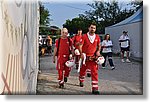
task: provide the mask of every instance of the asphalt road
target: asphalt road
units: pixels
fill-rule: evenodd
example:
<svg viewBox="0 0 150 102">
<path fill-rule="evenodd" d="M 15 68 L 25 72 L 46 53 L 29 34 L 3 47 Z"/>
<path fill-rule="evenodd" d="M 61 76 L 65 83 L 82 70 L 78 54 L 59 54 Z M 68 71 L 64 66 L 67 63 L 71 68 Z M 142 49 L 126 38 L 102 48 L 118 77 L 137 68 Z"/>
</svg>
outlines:
<svg viewBox="0 0 150 102">
<path fill-rule="evenodd" d="M 142 62 L 138 62 L 133 60 L 130 60 L 133 62 L 129 63 L 126 63 L 128 62 L 122 63 L 120 59 L 120 58 L 115 56 L 113 59 L 115 66 L 116 69 L 115 70 L 111 70 L 109 65 L 108 62 L 106 63 L 107 67 L 106 69 L 102 69 L 100 65 L 99 68 L 99 87 L 100 95 L 132 95 L 143 94 L 143 79 L 142 81 L 143 75 L 143 67 Z M 57 74 L 58 76 L 57 71 L 55 67 L 55 64 L 52 63 L 52 57 L 48 56 L 43 56 L 45 57 L 40 57 L 40 68 L 41 72 L 38 76 L 37 90 L 37 94 L 44 95 L 91 95 L 91 78 L 87 77 L 85 79 L 85 86 L 83 87 L 79 87 L 79 83 L 77 70 L 74 68 L 72 68 L 72 70 L 70 74 L 70 76 L 67 83 L 65 83 L 65 87 L 62 89 L 58 88 Z"/>
</svg>

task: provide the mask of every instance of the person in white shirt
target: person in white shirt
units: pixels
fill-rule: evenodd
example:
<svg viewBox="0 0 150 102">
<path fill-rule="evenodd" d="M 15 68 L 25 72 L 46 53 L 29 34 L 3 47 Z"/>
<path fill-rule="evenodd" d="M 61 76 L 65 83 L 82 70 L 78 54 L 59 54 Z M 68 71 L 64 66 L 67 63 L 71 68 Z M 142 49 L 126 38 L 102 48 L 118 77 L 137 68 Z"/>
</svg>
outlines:
<svg viewBox="0 0 150 102">
<path fill-rule="evenodd" d="M 105 68 L 105 65 L 107 56 L 108 56 L 108 60 L 112 70 L 115 69 L 112 58 L 112 49 L 113 45 L 111 40 L 110 39 L 110 35 L 108 34 L 106 34 L 104 40 L 103 40 L 101 45 L 102 49 L 102 54 L 105 59 L 104 63 L 102 64 L 102 68 Z"/>
<path fill-rule="evenodd" d="M 130 43 L 130 39 L 127 33 L 129 33 L 127 31 L 123 31 L 123 35 L 121 35 L 119 39 L 119 43 L 121 51 L 121 61 L 124 62 L 125 62 L 124 59 L 124 54 L 126 51 L 126 58 L 127 56 L 126 62 L 131 62 L 129 59 Z"/>
</svg>

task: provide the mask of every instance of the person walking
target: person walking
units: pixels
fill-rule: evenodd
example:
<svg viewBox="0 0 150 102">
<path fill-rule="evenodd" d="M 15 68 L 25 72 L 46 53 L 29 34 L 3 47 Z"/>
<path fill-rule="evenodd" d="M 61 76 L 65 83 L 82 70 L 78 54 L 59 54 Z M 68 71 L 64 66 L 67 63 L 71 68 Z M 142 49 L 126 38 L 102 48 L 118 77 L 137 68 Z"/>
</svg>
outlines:
<svg viewBox="0 0 150 102">
<path fill-rule="evenodd" d="M 67 67 L 65 64 L 69 59 L 70 54 L 73 54 L 73 43 L 71 39 L 67 37 L 68 33 L 68 32 L 67 28 L 63 28 L 61 31 L 61 38 L 57 39 L 55 45 L 53 59 L 53 63 L 55 63 L 56 61 L 56 57 L 57 55 L 57 66 L 58 74 L 59 88 L 63 88 L 64 86 L 64 82 L 67 82 L 67 78 L 69 77 L 69 74 L 71 70 L 71 68 Z"/>
<path fill-rule="evenodd" d="M 91 71 L 92 89 L 92 94 L 99 94 L 98 87 L 98 65 L 95 61 L 94 58 L 95 60 L 96 56 L 100 56 L 100 48 L 101 50 L 100 39 L 99 37 L 96 33 L 95 35 L 96 28 L 96 24 L 92 23 L 92 25 L 91 23 L 88 29 L 89 31 L 88 33 L 83 35 L 82 38 L 82 39 L 79 49 L 81 56 L 82 60 L 84 57 L 83 53 L 87 54 L 86 55 L 86 60 L 84 66 L 83 64 L 80 70 L 79 77 L 80 87 L 83 87 L 84 85 L 84 80 L 86 72 L 86 71 L 89 67 Z"/>
<path fill-rule="evenodd" d="M 108 34 L 106 34 L 103 41 L 102 42 L 101 46 L 102 50 L 102 55 L 105 59 L 104 63 L 102 64 L 102 68 L 105 68 L 106 60 L 108 55 L 108 60 L 112 70 L 115 69 L 112 58 L 112 49 L 113 45 L 111 40 L 110 39 L 110 35 Z"/>
<path fill-rule="evenodd" d="M 124 62 L 125 62 L 124 59 L 124 55 L 126 51 L 126 62 L 131 62 L 129 59 L 130 43 L 130 39 L 127 33 L 129 33 L 127 31 L 123 31 L 123 33 L 120 37 L 119 39 L 119 43 L 121 51 L 121 61 Z"/>
<path fill-rule="evenodd" d="M 80 49 L 79 48 L 79 47 L 82 36 L 82 29 L 78 29 L 78 31 L 76 35 L 72 38 L 73 44 L 75 48 L 75 51 Z M 77 68 L 78 70 L 79 62 L 80 55 L 75 54 L 75 58 L 76 70 Z"/>
<path fill-rule="evenodd" d="M 47 47 L 47 51 L 49 55 L 52 55 L 52 38 L 49 36 L 51 35 L 47 36 L 46 43 Z"/>
</svg>

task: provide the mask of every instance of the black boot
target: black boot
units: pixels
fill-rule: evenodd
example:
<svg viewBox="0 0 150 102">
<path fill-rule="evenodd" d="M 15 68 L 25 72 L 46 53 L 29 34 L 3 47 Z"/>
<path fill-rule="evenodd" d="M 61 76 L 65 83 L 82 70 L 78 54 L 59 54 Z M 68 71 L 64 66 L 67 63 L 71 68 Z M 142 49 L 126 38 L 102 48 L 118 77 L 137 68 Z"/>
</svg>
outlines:
<svg viewBox="0 0 150 102">
<path fill-rule="evenodd" d="M 97 95 L 99 95 L 100 94 L 98 90 L 92 90 L 92 94 Z"/>
<path fill-rule="evenodd" d="M 59 84 L 59 88 L 64 88 L 64 84 Z"/>
<path fill-rule="evenodd" d="M 79 67 L 77 63 L 76 65 L 76 70 L 78 70 L 78 66 Z"/>
<path fill-rule="evenodd" d="M 67 77 L 64 77 L 64 82 L 67 82 Z"/>
<path fill-rule="evenodd" d="M 91 77 L 91 74 L 89 73 L 87 73 L 87 77 Z"/>
<path fill-rule="evenodd" d="M 83 87 L 84 86 L 83 82 L 80 82 L 80 87 Z"/>
</svg>

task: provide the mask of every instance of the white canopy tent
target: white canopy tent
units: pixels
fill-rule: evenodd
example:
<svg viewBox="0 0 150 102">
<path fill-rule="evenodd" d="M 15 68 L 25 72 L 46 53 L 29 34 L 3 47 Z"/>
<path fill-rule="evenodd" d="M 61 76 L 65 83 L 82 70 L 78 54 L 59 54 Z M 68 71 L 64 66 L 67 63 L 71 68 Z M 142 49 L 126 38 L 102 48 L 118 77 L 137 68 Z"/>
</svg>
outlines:
<svg viewBox="0 0 150 102">
<path fill-rule="evenodd" d="M 141 7 L 137 12 L 128 18 L 116 24 L 105 28 L 105 33 L 108 34 L 106 33 L 110 34 L 111 38 L 111 39 L 113 42 L 113 53 L 118 53 L 120 52 L 119 41 L 120 36 L 123 34 L 123 31 L 128 31 L 128 34 L 130 38 L 131 48 L 130 46 L 131 57 L 134 58 L 142 59 L 143 57 L 143 48 L 142 44 L 143 40 L 143 8 Z"/>
</svg>

